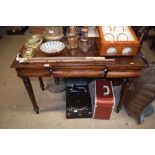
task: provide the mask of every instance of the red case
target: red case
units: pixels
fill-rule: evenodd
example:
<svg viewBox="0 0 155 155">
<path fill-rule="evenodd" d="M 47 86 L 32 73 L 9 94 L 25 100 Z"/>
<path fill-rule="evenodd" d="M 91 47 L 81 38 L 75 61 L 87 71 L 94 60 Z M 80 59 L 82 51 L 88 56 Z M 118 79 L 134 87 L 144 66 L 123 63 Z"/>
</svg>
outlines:
<svg viewBox="0 0 155 155">
<path fill-rule="evenodd" d="M 111 114 L 113 110 L 113 108 L 115 104 L 115 99 L 113 89 L 112 82 L 107 80 L 96 80 L 95 83 L 95 100 L 94 111 L 93 118 L 98 119 L 110 119 Z"/>
</svg>

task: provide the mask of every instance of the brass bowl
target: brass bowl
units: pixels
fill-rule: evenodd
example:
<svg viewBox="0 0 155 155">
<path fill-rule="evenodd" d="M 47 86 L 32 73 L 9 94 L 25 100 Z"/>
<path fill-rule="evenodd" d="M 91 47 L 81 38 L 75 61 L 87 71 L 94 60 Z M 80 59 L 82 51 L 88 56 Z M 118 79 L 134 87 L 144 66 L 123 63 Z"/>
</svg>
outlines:
<svg viewBox="0 0 155 155">
<path fill-rule="evenodd" d="M 29 38 L 25 44 L 25 47 L 28 48 L 38 48 L 41 44 L 43 41 L 42 37 L 39 35 L 32 35 L 31 38 Z"/>
<path fill-rule="evenodd" d="M 36 52 L 32 49 L 34 48 L 28 48 L 24 50 L 23 54 L 23 58 L 25 58 L 29 59 L 33 57 L 34 57 L 35 53 Z"/>
</svg>

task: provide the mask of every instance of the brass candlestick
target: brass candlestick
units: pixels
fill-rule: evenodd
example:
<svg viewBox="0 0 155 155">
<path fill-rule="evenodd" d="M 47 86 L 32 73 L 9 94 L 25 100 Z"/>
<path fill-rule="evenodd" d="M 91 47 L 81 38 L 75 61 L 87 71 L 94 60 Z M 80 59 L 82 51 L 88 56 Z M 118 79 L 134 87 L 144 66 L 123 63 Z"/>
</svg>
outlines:
<svg viewBox="0 0 155 155">
<path fill-rule="evenodd" d="M 67 37 L 67 41 L 66 46 L 68 49 L 73 49 L 78 47 L 78 42 L 77 44 L 78 40 L 77 27 L 75 26 L 70 26 L 68 29 Z"/>
<path fill-rule="evenodd" d="M 80 50 L 85 52 L 89 50 L 90 48 L 90 46 L 88 38 L 88 28 L 86 27 L 82 27 L 81 30 L 82 35 L 80 39 L 79 46 L 79 48 Z"/>
</svg>

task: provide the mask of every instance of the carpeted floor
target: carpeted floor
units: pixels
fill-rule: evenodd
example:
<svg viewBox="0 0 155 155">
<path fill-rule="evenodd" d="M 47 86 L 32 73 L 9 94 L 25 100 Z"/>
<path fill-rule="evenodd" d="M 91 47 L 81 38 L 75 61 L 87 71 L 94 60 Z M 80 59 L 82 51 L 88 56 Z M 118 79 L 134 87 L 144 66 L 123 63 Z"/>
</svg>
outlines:
<svg viewBox="0 0 155 155">
<path fill-rule="evenodd" d="M 143 125 L 137 125 L 134 119 L 128 116 L 126 112 L 123 110 L 118 114 L 115 112 L 113 112 L 111 120 L 105 120 L 83 119 L 66 119 L 65 114 L 65 92 L 58 94 L 53 94 L 47 91 L 41 91 L 39 84 L 38 79 L 32 78 L 32 85 L 35 93 L 36 99 L 40 108 L 40 114 L 36 115 L 34 112 L 29 98 L 22 82 L 21 79 L 16 76 L 16 72 L 14 69 L 10 69 L 10 66 L 18 51 L 24 43 L 27 36 L 10 36 L 4 35 L 0 42 L 0 128 L 88 128 L 86 129 L 93 128 L 155 128 L 155 112 L 151 117 L 145 118 Z M 148 46 L 151 42 L 146 41 L 143 46 L 144 53 L 150 60 L 155 62 L 155 51 L 150 51 Z M 45 84 L 49 78 L 44 78 Z M 153 102 L 154 108 L 155 106 L 155 102 Z"/>
</svg>

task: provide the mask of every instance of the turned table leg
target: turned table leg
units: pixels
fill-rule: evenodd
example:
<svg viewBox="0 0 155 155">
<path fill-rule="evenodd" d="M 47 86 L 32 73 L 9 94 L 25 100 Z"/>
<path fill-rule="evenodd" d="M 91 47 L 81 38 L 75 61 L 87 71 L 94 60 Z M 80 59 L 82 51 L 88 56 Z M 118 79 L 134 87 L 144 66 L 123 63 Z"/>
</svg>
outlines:
<svg viewBox="0 0 155 155">
<path fill-rule="evenodd" d="M 60 79 L 58 78 L 54 78 L 56 86 L 57 85 L 61 84 L 60 83 Z"/>
<path fill-rule="evenodd" d="M 40 86 L 42 90 L 46 90 L 45 89 L 42 77 L 39 77 Z"/>
<path fill-rule="evenodd" d="M 24 77 L 22 78 L 26 89 L 30 98 L 34 108 L 34 110 L 38 115 L 39 113 L 39 108 L 36 102 L 32 87 L 30 80 L 28 77 Z"/>
</svg>

